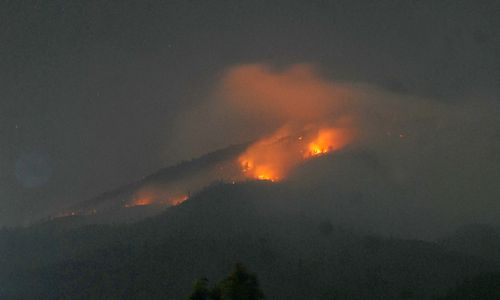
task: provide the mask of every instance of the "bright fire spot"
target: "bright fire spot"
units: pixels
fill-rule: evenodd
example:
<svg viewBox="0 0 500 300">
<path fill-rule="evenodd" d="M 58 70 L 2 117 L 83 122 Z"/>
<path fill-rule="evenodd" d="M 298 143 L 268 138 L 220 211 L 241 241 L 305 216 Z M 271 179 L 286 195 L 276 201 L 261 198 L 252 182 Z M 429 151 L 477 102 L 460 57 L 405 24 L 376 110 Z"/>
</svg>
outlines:
<svg viewBox="0 0 500 300">
<path fill-rule="evenodd" d="M 242 171 L 244 172 L 247 177 L 252 177 L 261 180 L 278 181 L 280 178 L 279 174 L 279 170 L 273 167 L 272 163 L 267 164 L 263 162 L 259 163 L 255 166 L 255 162 L 244 159 L 239 161 L 242 167 Z"/>
<path fill-rule="evenodd" d="M 181 196 L 173 198 L 174 199 L 169 199 L 168 203 L 174 205 L 178 205 L 185 201 L 189 198 L 188 195 L 181 195 Z"/>
<path fill-rule="evenodd" d="M 303 161 L 307 159 L 341 149 L 353 140 L 353 135 L 352 129 L 328 127 L 314 130 L 308 129 L 298 136 L 284 130 L 280 130 L 272 136 L 260 140 L 249 147 L 238 159 L 242 171 L 245 177 L 261 180 L 278 181 L 282 180 L 292 169 Z"/>
<path fill-rule="evenodd" d="M 308 151 L 305 153 L 304 158 L 308 158 L 312 156 L 315 156 L 331 152 L 342 148 L 350 142 L 352 138 L 352 134 L 348 131 L 344 129 L 329 128 L 319 130 L 318 135 L 308 145 Z"/>
<path fill-rule="evenodd" d="M 273 181 L 272 176 L 264 174 L 261 174 L 256 177 L 260 180 L 269 180 Z"/>
<path fill-rule="evenodd" d="M 159 195 L 153 195 L 151 191 L 150 191 L 146 194 L 150 194 L 152 195 L 142 197 L 138 197 L 136 198 L 130 203 L 125 204 L 125 207 L 129 208 L 127 207 L 143 206 L 155 204 L 162 205 L 177 205 L 185 201 L 189 198 L 188 195 L 183 194 L 178 196 L 170 197 L 158 194 Z"/>
<path fill-rule="evenodd" d="M 140 206 L 149 205 L 153 203 L 154 202 L 152 198 L 148 197 L 143 197 L 145 198 L 139 198 L 135 200 L 134 199 L 133 206 Z"/>
<path fill-rule="evenodd" d="M 295 139 L 293 142 L 290 141 L 288 132 L 281 130 L 271 136 L 263 139 L 250 146 L 238 159 L 238 161 L 244 176 L 250 178 L 262 180 L 277 181 L 281 180 L 285 174 L 289 171 L 290 164 L 287 162 L 296 160 L 299 155 L 294 151 L 286 151 L 286 147 L 288 144 L 293 145 L 298 143 Z"/>
</svg>

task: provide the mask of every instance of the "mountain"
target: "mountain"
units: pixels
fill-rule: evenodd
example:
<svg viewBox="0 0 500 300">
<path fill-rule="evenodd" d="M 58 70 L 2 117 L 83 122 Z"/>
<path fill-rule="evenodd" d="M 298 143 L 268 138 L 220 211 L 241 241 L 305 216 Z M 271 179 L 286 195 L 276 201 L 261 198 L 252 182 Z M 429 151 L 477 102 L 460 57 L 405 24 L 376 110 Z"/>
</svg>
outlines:
<svg viewBox="0 0 500 300">
<path fill-rule="evenodd" d="M 151 204 L 173 204 L 167 200 L 174 200 L 178 197 L 192 193 L 215 181 L 229 179 L 237 172 L 234 163 L 237 156 L 248 147 L 248 143 L 231 146 L 212 152 L 190 161 L 184 161 L 176 165 L 160 169 L 152 174 L 134 182 L 127 184 L 71 206 L 54 216 L 87 215 L 93 215 L 105 213 L 105 217 L 96 219 L 120 220 L 135 219 L 136 211 L 140 212 L 149 211 L 144 215 L 151 215 L 158 212 L 158 207 L 152 210 L 123 210 L 135 206 L 145 206 Z M 148 199 L 147 203 L 134 204 L 134 200 L 138 200 L 140 192 L 153 188 L 154 198 Z"/>
<path fill-rule="evenodd" d="M 469 225 L 461 226 L 452 234 L 438 240 L 438 243 L 442 246 L 450 250 L 478 257 L 486 258 L 500 263 L 500 228 L 492 225 L 484 224 L 471 224 Z"/>
<path fill-rule="evenodd" d="M 71 226 L 72 219 L 85 218 L 85 215 L 53 220 L 27 228 L 5 229 L 0 232 L 0 299 L 186 299 L 192 284 L 197 278 L 205 276 L 214 281 L 222 279 L 235 262 L 241 262 L 257 275 L 267 299 L 429 299 L 436 295 L 443 295 L 458 283 L 483 273 L 500 270 L 498 263 L 448 250 L 437 243 L 385 237 L 339 225 L 335 218 L 319 217 L 317 210 L 322 204 L 314 203 L 314 197 L 305 198 L 295 195 L 296 190 L 288 188 L 287 183 L 273 183 L 265 181 L 210 185 L 181 204 L 167 209 L 159 215 L 129 224 Z"/>
<path fill-rule="evenodd" d="M 422 240 L 422 235 L 437 236 L 443 228 L 431 218 L 441 218 L 439 214 L 430 214 L 424 202 L 434 200 L 421 197 L 432 178 L 403 176 L 374 151 L 348 148 L 303 161 L 282 181 L 243 179 L 236 159 L 249 145 L 236 145 L 159 171 L 142 179 L 74 206 L 64 217 L 53 218 L 22 228 L 5 228 L 0 231 L 0 299 L 186 299 L 196 278 L 207 277 L 214 283 L 224 277 L 235 263 L 240 262 L 257 275 L 267 299 L 431 299 L 435 297 L 446 297 L 470 282 L 480 290 L 484 280 L 474 280 L 500 271 L 498 255 L 498 230 L 489 226 L 466 226 L 443 238 Z M 189 195 L 176 205 L 167 201 L 184 194 Z"/>
</svg>

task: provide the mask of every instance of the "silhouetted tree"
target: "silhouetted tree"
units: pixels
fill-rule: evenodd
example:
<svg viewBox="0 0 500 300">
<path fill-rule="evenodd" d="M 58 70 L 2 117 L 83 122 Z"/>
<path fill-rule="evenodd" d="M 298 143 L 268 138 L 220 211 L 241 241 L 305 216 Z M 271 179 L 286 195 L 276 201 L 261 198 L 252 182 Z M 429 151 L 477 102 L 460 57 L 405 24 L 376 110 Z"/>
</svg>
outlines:
<svg viewBox="0 0 500 300">
<path fill-rule="evenodd" d="M 221 300 L 253 300 L 264 299 L 263 294 L 259 288 L 257 279 L 256 275 L 248 272 L 243 265 L 238 263 L 235 267 L 232 273 L 224 280 L 218 284 L 221 292 Z"/>
<path fill-rule="evenodd" d="M 192 294 L 188 300 L 208 300 L 206 299 L 215 300 L 257 300 L 264 299 L 263 294 L 259 287 L 256 275 L 248 272 L 243 265 L 238 263 L 236 264 L 232 273 L 228 277 L 217 284 L 210 289 L 208 287 L 208 280 L 204 278 L 196 281 L 194 285 Z"/>
<path fill-rule="evenodd" d="M 210 292 L 208 288 L 208 279 L 204 278 L 203 278 L 196 281 L 193 287 L 193 291 L 190 297 L 189 296 L 189 300 L 207 300 L 210 294 Z"/>
<path fill-rule="evenodd" d="M 215 285 L 210 291 L 210 299 L 213 300 L 222 300 L 222 293 L 221 288 L 217 285 Z"/>
</svg>

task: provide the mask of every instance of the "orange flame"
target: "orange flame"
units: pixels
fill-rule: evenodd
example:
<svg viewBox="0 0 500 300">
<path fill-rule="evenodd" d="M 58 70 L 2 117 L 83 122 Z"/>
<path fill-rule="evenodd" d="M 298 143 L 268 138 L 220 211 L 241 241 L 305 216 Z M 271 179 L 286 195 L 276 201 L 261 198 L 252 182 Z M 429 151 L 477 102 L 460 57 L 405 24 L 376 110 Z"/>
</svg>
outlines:
<svg viewBox="0 0 500 300">
<path fill-rule="evenodd" d="M 263 139 L 250 146 L 238 159 L 240 166 L 245 177 L 262 180 L 277 181 L 281 180 L 288 172 L 290 167 L 294 167 L 288 162 L 293 162 L 300 158 L 298 149 L 287 151 L 286 147 L 296 148 L 295 142 L 291 143 L 289 136 L 290 136 L 288 129 L 283 128 L 271 136 Z"/>
<path fill-rule="evenodd" d="M 312 157 L 338 150 L 342 148 L 352 141 L 353 135 L 352 130 L 343 128 L 327 127 L 312 132 L 308 130 L 305 135 L 295 136 L 287 131 L 282 129 L 270 137 L 262 139 L 249 147 L 238 159 L 242 171 L 245 177 L 261 180 L 280 181 L 294 168 L 303 161 Z"/>
<path fill-rule="evenodd" d="M 355 94 L 348 86 L 337 84 L 321 76 L 312 64 L 295 64 L 285 68 L 276 68 L 263 64 L 248 64 L 231 67 L 226 71 L 217 90 L 217 98 L 222 100 L 221 104 L 223 109 L 240 116 L 252 125 L 249 135 L 268 133 L 270 128 L 282 128 L 253 144 L 237 159 L 244 177 L 263 180 L 279 181 L 285 178 L 291 170 L 306 159 L 340 149 L 352 141 L 353 133 L 346 128 L 355 128 L 351 124 L 353 111 L 350 102 Z"/>
<path fill-rule="evenodd" d="M 308 158 L 310 157 L 328 153 L 334 151 L 338 150 L 342 148 L 348 144 L 352 139 L 352 133 L 348 130 L 344 129 L 332 128 L 325 128 L 319 130 L 317 137 L 308 144 L 308 151 L 305 153 L 304 158 Z"/>
<path fill-rule="evenodd" d="M 178 192 L 170 192 L 166 190 L 156 187 L 144 187 L 135 193 L 135 195 L 131 202 L 125 204 L 125 207 L 143 206 L 155 204 L 162 205 L 177 205 L 183 202 L 189 198 L 187 194 L 178 194 Z"/>
<path fill-rule="evenodd" d="M 144 198 L 139 198 L 134 200 L 133 205 L 134 206 L 143 206 L 152 204 L 154 202 L 152 198 L 150 197 L 142 197 Z"/>
</svg>

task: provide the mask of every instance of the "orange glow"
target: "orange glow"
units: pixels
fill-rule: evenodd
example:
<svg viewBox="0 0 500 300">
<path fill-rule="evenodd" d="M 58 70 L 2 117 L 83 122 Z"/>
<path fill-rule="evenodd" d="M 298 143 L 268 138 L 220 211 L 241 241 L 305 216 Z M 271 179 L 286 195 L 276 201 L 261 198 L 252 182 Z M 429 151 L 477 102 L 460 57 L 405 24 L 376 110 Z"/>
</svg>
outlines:
<svg viewBox="0 0 500 300">
<path fill-rule="evenodd" d="M 174 192 L 164 188 L 148 186 L 142 188 L 136 192 L 133 199 L 129 203 L 125 204 L 125 207 L 130 207 L 152 205 L 154 204 L 159 205 L 177 205 L 183 202 L 188 199 L 188 195 L 184 194 L 177 194 L 180 192 Z"/>
<path fill-rule="evenodd" d="M 333 111 L 338 111 L 341 101 L 350 91 L 321 77 L 314 66 L 310 64 L 296 64 L 284 69 L 276 69 L 263 64 L 248 64 L 233 67 L 227 71 L 220 85 L 219 95 L 226 99 L 230 105 L 238 108 L 248 114 L 262 116 L 270 116 L 281 121 L 310 122 L 323 117 Z"/>
<path fill-rule="evenodd" d="M 294 164 L 289 162 L 300 160 L 300 153 L 296 142 L 289 139 L 290 134 L 288 129 L 282 128 L 273 135 L 257 142 L 250 146 L 238 159 L 242 171 L 245 177 L 262 180 L 279 181 L 287 174 Z"/>
<path fill-rule="evenodd" d="M 261 180 L 279 181 L 284 179 L 294 168 L 306 159 L 340 149 L 350 143 L 353 137 L 353 100 L 357 95 L 355 91 L 347 85 L 337 84 L 321 76 L 313 64 L 307 64 L 295 64 L 285 68 L 276 68 L 263 64 L 250 64 L 234 66 L 226 71 L 217 90 L 217 98 L 222 100 L 222 110 L 233 112 L 242 119 L 251 122 L 250 135 L 269 134 L 253 144 L 237 159 L 244 177 Z M 268 134 L 274 129 L 274 133 Z"/>
<path fill-rule="evenodd" d="M 271 136 L 263 139 L 250 146 L 238 159 L 242 171 L 245 177 L 259 180 L 280 181 L 294 168 L 303 161 L 312 157 L 338 150 L 342 148 L 352 141 L 353 137 L 352 131 L 344 128 L 327 127 L 315 130 L 309 129 L 298 136 L 291 134 L 289 130 L 281 129 Z"/>
<path fill-rule="evenodd" d="M 337 150 L 342 148 L 349 143 L 352 139 L 352 133 L 347 130 L 343 129 L 331 128 L 327 128 L 319 130 L 317 137 L 308 144 L 308 151 L 305 153 L 304 158 L 309 158 L 309 157 L 323 154 Z"/>
<path fill-rule="evenodd" d="M 188 195 L 180 195 L 182 196 L 175 197 L 171 199 L 169 199 L 168 203 L 174 205 L 178 205 L 187 200 L 188 199 L 189 199 Z"/>
<path fill-rule="evenodd" d="M 154 202 L 152 198 L 148 197 L 143 197 L 145 198 L 140 198 L 136 199 L 133 203 L 133 206 L 140 206 L 149 205 L 153 203 Z"/>
<path fill-rule="evenodd" d="M 262 156 L 266 153 L 259 153 L 259 150 L 253 149 L 253 152 L 247 152 L 247 155 L 240 157 L 240 162 L 242 169 L 242 171 L 246 177 L 253 178 L 261 180 L 279 181 L 281 177 L 281 173 L 283 172 L 282 167 L 275 163 L 269 162 Z M 257 160 L 257 164 L 253 161 L 256 159 Z M 252 158 L 252 153 L 256 156 Z"/>
</svg>

